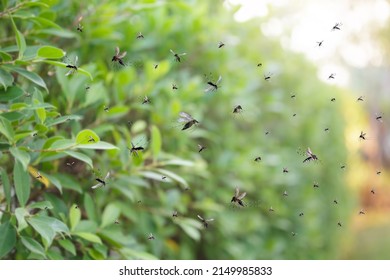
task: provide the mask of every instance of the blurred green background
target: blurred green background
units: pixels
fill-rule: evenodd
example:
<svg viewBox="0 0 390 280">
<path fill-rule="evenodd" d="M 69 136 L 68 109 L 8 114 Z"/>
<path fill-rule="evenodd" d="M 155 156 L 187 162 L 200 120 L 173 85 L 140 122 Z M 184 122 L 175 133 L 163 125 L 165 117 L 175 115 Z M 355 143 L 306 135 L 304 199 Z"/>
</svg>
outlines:
<svg viewBox="0 0 390 280">
<path fill-rule="evenodd" d="M 386 169 L 390 164 L 386 82 L 389 65 L 387 46 L 390 42 L 388 25 L 372 25 L 368 34 L 381 54 L 381 62 L 358 67 L 348 64 L 338 50 L 331 58 L 345 68 L 336 74 L 336 81 L 343 71 L 349 73 L 349 83 L 339 84 L 320 77 L 321 67 L 304 52 L 294 50 L 285 39 L 294 37 L 294 22 L 305 1 L 280 2 L 266 5 L 267 12 L 259 17 L 236 20 L 241 6 L 222 1 L 56 1 L 20 2 L 1 0 L 0 81 L 1 211 L 1 257 L 5 259 L 344 259 L 388 259 L 389 245 L 385 238 L 390 226 L 387 218 L 389 206 Z M 362 42 L 346 23 L 336 35 L 331 30 L 336 21 L 329 19 L 323 32 L 331 36 L 344 36 L 353 42 Z M 199 126 L 183 131 L 177 120 L 181 111 L 187 112 L 200 122 Z M 230 202 L 236 187 L 247 194 L 244 200 L 246 207 L 238 207 Z M 117 46 L 128 54 L 123 59 L 129 65 L 123 68 L 111 61 Z M 222 80 L 217 91 L 205 93 L 209 73 L 214 81 L 221 75 Z M 92 190 L 96 177 L 102 178 L 109 170 L 111 174 L 106 187 Z M 80 69 L 67 77 L 67 66 L 77 55 Z M 303 163 L 307 146 L 320 158 L 315 162 Z M 322 35 L 305 38 L 316 52 L 322 51 L 316 44 Z M 146 148 L 136 156 L 130 154 L 131 142 Z M 214 219 L 206 230 L 197 216 Z M 179 64 L 169 50 L 184 54 Z M 239 114 L 233 114 L 233 108 L 239 104 L 244 110 Z M 360 131 L 367 132 L 367 140 L 359 140 Z M 375 119 L 376 113 L 383 114 L 383 123 Z M 199 154 L 198 144 L 208 147 Z M 60 50 L 43 46 L 55 47 L 65 51 L 67 61 Z M 146 95 L 151 103 L 142 104 Z M 364 102 L 356 101 L 359 96 L 364 96 Z M 136 39 L 140 31 L 145 38 Z M 86 141 L 90 135 L 96 143 Z M 147 240 L 150 232 L 155 240 Z M 362 208 L 366 215 L 358 215 Z M 178 217 L 171 217 L 176 209 Z"/>
</svg>

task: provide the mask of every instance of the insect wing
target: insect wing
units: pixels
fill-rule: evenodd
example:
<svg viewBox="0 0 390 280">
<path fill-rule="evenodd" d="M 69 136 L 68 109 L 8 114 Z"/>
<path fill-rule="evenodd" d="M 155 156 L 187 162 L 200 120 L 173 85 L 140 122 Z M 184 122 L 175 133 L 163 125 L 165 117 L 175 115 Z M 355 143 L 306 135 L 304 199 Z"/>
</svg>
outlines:
<svg viewBox="0 0 390 280">
<path fill-rule="evenodd" d="M 176 54 L 171 48 L 170 51 L 173 55 L 177 55 Z"/>
<path fill-rule="evenodd" d="M 105 182 L 110 176 L 110 172 L 108 172 L 105 177 L 104 180 Z"/>
<path fill-rule="evenodd" d="M 235 193 L 234 197 L 237 198 L 238 198 L 239 194 L 239 190 L 237 187 L 235 190 Z"/>
<path fill-rule="evenodd" d="M 237 197 L 236 195 L 237 199 L 241 200 L 242 199 L 246 196 L 246 192 L 245 192 L 241 194 Z"/>
<path fill-rule="evenodd" d="M 91 187 L 91 189 L 96 189 L 102 186 L 103 186 L 103 184 L 99 182 L 99 183 Z"/>
<path fill-rule="evenodd" d="M 306 154 L 309 156 L 312 156 L 313 155 L 310 148 L 307 148 Z"/>
<path fill-rule="evenodd" d="M 203 222 L 205 222 L 205 219 L 204 219 L 199 215 L 196 216 Z"/>
<path fill-rule="evenodd" d="M 184 119 L 186 123 L 187 122 L 192 121 L 194 120 L 192 116 L 190 114 L 183 112 L 181 112 L 178 114 L 182 117 L 179 119 Z"/>
<path fill-rule="evenodd" d="M 215 220 L 213 219 L 212 217 L 211 219 L 203 220 L 206 222 L 211 222 Z"/>
<path fill-rule="evenodd" d="M 221 82 L 222 78 L 222 76 L 220 75 L 216 83 L 217 85 Z"/>
<path fill-rule="evenodd" d="M 183 54 L 178 54 L 178 56 L 183 56 L 187 54 L 188 53 L 181 53 Z"/>
<path fill-rule="evenodd" d="M 117 55 L 117 58 L 120 59 L 124 58 L 127 54 L 127 51 L 122 52 L 121 54 Z"/>
</svg>

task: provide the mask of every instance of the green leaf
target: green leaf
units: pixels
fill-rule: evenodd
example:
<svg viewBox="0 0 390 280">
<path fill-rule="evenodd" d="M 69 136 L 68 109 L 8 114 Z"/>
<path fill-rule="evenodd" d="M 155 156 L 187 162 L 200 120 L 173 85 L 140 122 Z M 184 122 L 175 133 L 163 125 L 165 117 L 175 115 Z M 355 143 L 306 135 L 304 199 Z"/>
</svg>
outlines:
<svg viewBox="0 0 390 280">
<path fill-rule="evenodd" d="M 63 116 L 53 119 L 46 118 L 46 124 L 48 127 L 51 126 L 63 123 L 67 121 L 74 120 L 81 120 L 82 118 L 81 116 L 75 115 L 70 115 L 66 116 Z"/>
<path fill-rule="evenodd" d="M 19 232 L 28 227 L 28 225 L 25 219 L 25 217 L 29 216 L 29 212 L 24 208 L 16 208 L 15 211 L 15 215 L 18 222 L 18 232 Z"/>
<path fill-rule="evenodd" d="M 157 126 L 153 125 L 152 127 L 151 134 L 152 138 L 151 143 L 152 153 L 155 158 L 157 158 L 159 153 L 160 153 L 162 144 L 161 139 L 161 135 L 159 130 Z"/>
<path fill-rule="evenodd" d="M 91 143 L 92 144 L 100 141 L 100 139 L 98 135 L 93 131 L 89 129 L 86 129 L 79 132 L 76 137 L 75 143 L 80 144 L 87 144 Z"/>
<path fill-rule="evenodd" d="M 186 180 L 180 176 L 175 173 L 168 170 L 162 169 L 157 169 L 155 170 L 162 174 L 181 184 L 183 186 L 188 187 L 188 184 Z"/>
<path fill-rule="evenodd" d="M 37 109 L 36 108 L 36 112 L 38 117 L 40 121 L 40 124 L 43 124 L 46 118 L 46 113 L 45 109 L 41 108 Z"/>
<path fill-rule="evenodd" d="M 38 201 L 40 202 L 35 202 L 28 205 L 28 209 L 42 209 L 40 210 L 47 209 L 53 209 L 53 206 L 51 202 L 49 201 Z"/>
<path fill-rule="evenodd" d="M 21 240 L 23 245 L 29 250 L 34 253 L 43 256 L 45 259 L 46 257 L 45 250 L 41 244 L 35 240 L 29 237 L 25 236 L 21 236 Z"/>
<path fill-rule="evenodd" d="M 74 256 L 76 256 L 76 249 L 74 244 L 68 239 L 60 239 L 62 240 L 58 240 L 59 245 L 63 248 L 69 252 Z"/>
<path fill-rule="evenodd" d="M 70 229 L 71 231 L 75 231 L 74 230 L 79 222 L 81 218 L 81 212 L 78 206 L 74 204 L 73 204 L 70 209 L 69 211 Z"/>
<path fill-rule="evenodd" d="M 29 153 L 25 151 L 20 149 L 17 147 L 13 147 L 9 149 L 11 153 L 15 158 L 17 160 L 22 164 L 24 170 L 27 171 L 27 166 L 29 165 L 30 161 L 30 157 Z"/>
<path fill-rule="evenodd" d="M 186 219 L 182 219 L 178 224 L 187 235 L 191 238 L 196 241 L 199 241 L 201 236 L 198 228 L 196 222 L 195 224 L 193 219 L 184 218 Z"/>
<path fill-rule="evenodd" d="M 56 141 L 49 147 L 50 149 L 61 150 L 71 149 L 72 148 L 77 146 L 74 143 L 74 141 L 67 139 L 60 139 Z"/>
<path fill-rule="evenodd" d="M 55 177 L 57 176 L 46 174 L 45 173 L 46 178 L 60 191 L 61 194 L 62 192 L 62 185 L 60 181 Z"/>
<path fill-rule="evenodd" d="M 99 236 L 96 235 L 88 232 L 75 232 L 71 234 L 74 235 L 75 235 L 80 237 L 88 241 L 95 243 L 102 244 L 102 242 Z"/>
<path fill-rule="evenodd" d="M 83 144 L 77 145 L 77 148 L 84 149 L 91 149 L 102 150 L 106 150 L 119 149 L 119 148 L 109 143 L 103 141 L 99 141 L 98 143 L 87 144 Z"/>
<path fill-rule="evenodd" d="M 102 219 L 101 228 L 103 228 L 107 226 L 108 225 L 113 224 L 118 217 L 119 217 L 120 213 L 121 212 L 119 207 L 112 203 L 109 203 L 104 210 L 102 215 Z"/>
<path fill-rule="evenodd" d="M 15 161 L 13 175 L 14 173 L 14 182 L 16 195 L 18 199 L 20 206 L 24 207 L 29 198 L 30 194 L 30 177 L 27 172 L 28 171 L 24 170 L 23 166 L 19 161 Z"/>
<path fill-rule="evenodd" d="M 49 46 L 42 46 L 38 51 L 38 56 L 49 59 L 58 59 L 62 58 L 65 54 L 65 52 L 61 49 L 55 47 Z"/>
<path fill-rule="evenodd" d="M 125 259 L 129 259 L 144 260 L 155 260 L 159 259 L 155 256 L 149 253 L 142 251 L 138 251 L 128 248 L 124 248 L 120 249 L 121 254 L 125 256 Z"/>
<path fill-rule="evenodd" d="M 23 55 L 26 49 L 26 44 L 25 39 L 22 33 L 18 30 L 14 21 L 11 15 L 11 21 L 14 29 L 16 41 L 18 48 L 19 52 L 18 59 L 22 59 L 23 57 Z"/>
<path fill-rule="evenodd" d="M 66 63 L 50 60 L 43 60 L 40 62 L 42 62 L 53 65 L 58 66 L 64 68 L 66 68 L 67 64 Z M 93 78 L 91 74 L 91 73 L 82 68 L 78 67 L 77 72 L 78 72 L 88 77 L 92 82 Z"/>
<path fill-rule="evenodd" d="M 14 79 L 12 75 L 7 71 L 4 71 L 6 70 L 0 68 L 0 83 L 4 88 L 6 91 L 8 87 L 12 85 Z"/>
<path fill-rule="evenodd" d="M 2 184 L 4 191 L 5 196 L 7 203 L 7 209 L 10 209 L 11 201 L 11 186 L 9 180 L 8 175 L 4 169 L 2 168 L 0 168 L 1 172 L 1 178 Z"/>
<path fill-rule="evenodd" d="M 12 143 L 14 139 L 14 131 L 10 121 L 7 119 L 1 116 L 0 117 L 0 133 L 1 133 Z"/>
<path fill-rule="evenodd" d="M 0 258 L 4 257 L 4 256 L 14 248 L 16 241 L 16 232 L 15 228 L 11 225 L 9 221 L 6 222 L 0 225 Z"/>
<path fill-rule="evenodd" d="M 48 90 L 44 81 L 40 76 L 33 72 L 28 71 L 22 68 L 16 67 L 15 67 L 11 70 L 18 73 L 27 79 L 38 85 L 42 87 L 47 91 L 49 91 Z"/>
<path fill-rule="evenodd" d="M 88 218 L 91 220 L 96 221 L 98 220 L 97 217 L 96 213 L 95 204 L 91 196 L 87 193 L 85 194 L 84 195 L 84 206 L 87 213 Z"/>
<path fill-rule="evenodd" d="M 63 152 L 70 156 L 86 163 L 92 168 L 93 168 L 93 164 L 92 159 L 88 156 L 82 153 L 77 152 L 73 151 L 65 151 Z"/>
<path fill-rule="evenodd" d="M 26 218 L 28 223 L 39 233 L 46 242 L 46 247 L 50 247 L 51 244 L 53 240 L 57 233 L 61 234 L 64 233 L 69 234 L 69 230 L 68 228 L 64 223 L 57 219 L 50 217 L 38 215 Z"/>
<path fill-rule="evenodd" d="M 23 90 L 19 87 L 15 86 L 9 86 L 11 87 L 5 92 L 1 92 L 0 90 L 0 102 L 6 102 L 19 98 L 24 95 L 24 94 Z M 1 68 L 0 70 L 1 72 Z"/>
</svg>

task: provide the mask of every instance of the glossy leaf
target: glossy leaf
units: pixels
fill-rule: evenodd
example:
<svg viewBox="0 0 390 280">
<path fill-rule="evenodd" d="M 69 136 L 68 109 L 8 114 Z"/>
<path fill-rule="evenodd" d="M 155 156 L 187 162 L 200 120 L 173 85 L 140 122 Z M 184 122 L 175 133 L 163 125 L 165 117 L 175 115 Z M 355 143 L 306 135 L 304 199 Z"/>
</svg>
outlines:
<svg viewBox="0 0 390 280">
<path fill-rule="evenodd" d="M 62 248 L 63 248 L 67 251 L 70 252 L 74 257 L 76 254 L 76 248 L 74 244 L 68 239 L 62 239 L 58 240 L 58 242 Z"/>
<path fill-rule="evenodd" d="M 101 228 L 103 228 L 107 226 L 108 225 L 113 224 L 120 214 L 120 210 L 115 204 L 111 203 L 109 204 L 108 204 L 104 210 L 102 215 L 102 219 Z"/>
<path fill-rule="evenodd" d="M 7 139 L 11 142 L 13 142 L 14 138 L 14 131 L 12 126 L 9 120 L 1 116 L 0 117 L 0 133 L 1 133 L 8 138 Z"/>
<path fill-rule="evenodd" d="M 10 252 L 14 246 L 16 242 L 16 231 L 15 229 L 9 221 L 6 222 L 0 225 L 0 258 L 3 258 L 6 254 Z"/>
<path fill-rule="evenodd" d="M 30 194 L 30 178 L 26 170 L 24 170 L 23 166 L 19 161 L 15 161 L 13 174 L 14 176 L 14 182 L 16 195 L 20 206 L 24 207 L 29 198 Z"/>
<path fill-rule="evenodd" d="M 152 152 L 154 157 L 157 158 L 161 150 L 162 143 L 161 136 L 160 132 L 157 126 L 152 126 L 151 135 L 152 141 L 151 139 L 151 144 Z"/>
<path fill-rule="evenodd" d="M 42 46 L 38 51 L 38 56 L 48 59 L 58 59 L 62 58 L 65 54 L 63 50 L 52 46 Z"/>
<path fill-rule="evenodd" d="M 14 79 L 12 75 L 8 72 L 3 69 L 0 68 L 0 86 L 1 84 L 6 91 L 8 87 L 12 86 L 13 81 Z M 4 95 L 5 94 L 1 94 L 0 96 Z"/>
<path fill-rule="evenodd" d="M 28 225 L 25 219 L 25 217 L 29 216 L 29 212 L 24 208 L 16 208 L 15 211 L 15 215 L 18 222 L 18 229 L 17 227 L 18 232 L 19 232 L 28 227 Z"/>
<path fill-rule="evenodd" d="M 68 228 L 64 223 L 57 219 L 50 217 L 37 215 L 27 218 L 26 217 L 27 222 L 39 233 L 46 242 L 48 247 L 49 246 L 50 246 L 54 238 L 57 234 L 61 234 L 62 236 L 62 233 L 69 234 L 69 230 Z"/>
<path fill-rule="evenodd" d="M 9 149 L 11 153 L 15 158 L 15 160 L 17 160 L 22 164 L 24 171 L 27 171 L 27 168 L 30 162 L 30 157 L 29 153 L 23 150 L 16 147 L 13 147 Z"/>
<path fill-rule="evenodd" d="M 42 87 L 47 91 L 48 91 L 46 84 L 42 78 L 40 76 L 33 72 L 28 71 L 22 68 L 15 67 L 11 69 L 13 70 L 12 71 L 19 73 L 21 75 L 32 82 Z"/>
<path fill-rule="evenodd" d="M 34 253 L 40 255 L 45 258 L 46 258 L 45 250 L 41 244 L 32 238 L 25 236 L 21 236 L 21 240 L 23 245 L 29 250 Z"/>
<path fill-rule="evenodd" d="M 79 132 L 76 137 L 75 143 L 80 144 L 87 144 L 87 146 L 90 142 L 92 144 L 100 141 L 100 139 L 98 135 L 93 131 L 89 129 L 86 129 Z"/>
<path fill-rule="evenodd" d="M 4 193 L 6 199 L 7 205 L 7 209 L 11 208 L 10 207 L 11 201 L 11 187 L 10 182 L 8 176 L 8 175 L 4 169 L 0 167 L 1 181 L 3 187 Z"/>
<path fill-rule="evenodd" d="M 78 224 L 81 218 L 81 212 L 78 206 L 77 208 L 75 204 L 73 204 L 70 208 L 69 212 L 70 230 L 73 231 L 75 231 L 74 230 Z"/>
<path fill-rule="evenodd" d="M 95 243 L 102 244 L 100 237 L 95 234 L 87 232 L 73 232 L 72 235 L 78 236 L 84 239 L 93 243 Z"/>
</svg>

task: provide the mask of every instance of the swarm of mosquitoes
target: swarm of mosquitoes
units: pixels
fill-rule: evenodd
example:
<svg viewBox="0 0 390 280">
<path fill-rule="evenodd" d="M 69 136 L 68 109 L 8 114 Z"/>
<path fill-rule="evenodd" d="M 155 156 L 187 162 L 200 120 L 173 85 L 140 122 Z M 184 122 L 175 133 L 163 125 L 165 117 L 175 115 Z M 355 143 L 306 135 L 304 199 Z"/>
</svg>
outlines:
<svg viewBox="0 0 390 280">
<path fill-rule="evenodd" d="M 188 130 L 200 124 L 200 122 L 188 113 L 183 111 L 179 115 L 177 122 L 182 125 L 181 131 Z M 217 79 L 211 77 L 211 72 L 210 75 L 205 77 L 206 88 L 204 91 L 205 93 L 216 92 L 221 88 L 222 77 L 220 74 Z M 120 67 L 125 67 L 129 65 L 123 60 L 127 54 L 126 50 L 121 52 L 118 45 L 114 50 L 114 54 L 111 59 L 111 62 Z M 104 177 L 100 175 L 95 176 L 95 184 L 90 188 L 94 190 L 106 187 L 109 183 L 111 175 L 109 170 Z M 237 186 L 230 202 L 240 208 L 247 207 L 243 200 L 247 193 L 241 192 Z M 304 157 L 301 163 L 306 164 L 320 161 L 318 156 L 312 152 L 311 148 L 307 147 L 306 151 L 299 153 Z M 69 69 L 65 75 L 69 76 L 77 72 L 78 68 L 78 58 L 76 55 L 72 61 L 66 57 L 65 63 L 65 67 Z M 137 143 L 130 142 L 129 153 L 133 156 L 137 157 L 145 151 L 145 146 Z M 180 63 L 184 62 L 183 57 L 188 54 L 185 52 L 178 53 L 171 49 L 169 51 L 175 62 Z M 205 229 L 209 228 L 210 224 L 215 219 L 211 218 L 207 219 L 198 214 L 197 217 Z M 239 114 L 244 110 L 240 104 L 233 107 L 233 114 Z M 342 23 L 337 23 L 332 26 L 331 31 L 341 31 Z M 270 71 L 263 75 L 266 82 L 270 81 L 273 75 Z M 84 27 L 81 23 L 80 17 L 78 23 L 76 30 L 82 34 Z M 357 139 L 362 141 L 367 140 L 366 133 L 362 131 Z M 198 153 L 205 152 L 207 147 L 198 143 Z M 383 114 L 376 114 L 375 119 L 379 122 L 383 122 Z M 141 31 L 135 36 L 137 40 L 141 40 L 145 38 Z M 150 100 L 146 95 L 143 99 L 142 104 L 151 104 Z M 155 236 L 150 232 L 146 238 L 150 241 L 155 240 Z M 330 73 L 327 79 L 332 80 L 336 79 L 336 73 Z M 221 49 L 225 47 L 225 43 L 219 41 L 216 48 Z M 324 40 L 316 41 L 318 48 L 323 46 Z M 66 163 L 68 167 L 72 168 L 76 162 L 71 161 Z M 254 158 L 254 162 L 262 162 L 262 157 L 258 156 Z M 318 182 L 314 180 L 313 188 L 318 189 L 320 186 Z M 178 213 L 175 209 L 172 214 L 172 218 L 178 218 Z M 359 96 L 356 102 L 364 102 L 364 96 Z M 287 167 L 283 167 L 282 172 L 286 174 L 290 172 Z M 35 179 L 42 179 L 42 175 L 37 171 Z M 172 82 L 172 90 L 178 90 L 178 86 Z M 362 209 L 357 213 L 360 215 L 366 215 L 365 211 Z M 95 142 L 94 138 L 90 135 L 88 142 Z M 282 195 L 288 199 L 288 194 L 286 189 Z M 269 212 L 276 212 L 271 205 L 268 209 Z M 290 98 L 295 99 L 297 95 L 291 92 Z M 262 61 L 255 65 L 259 68 L 263 66 Z M 333 203 L 337 205 L 339 203 L 337 199 L 333 199 Z M 375 195 L 375 189 L 373 187 L 370 194 Z M 108 106 L 104 106 L 104 111 L 109 112 Z M 341 221 L 337 221 L 337 226 L 342 227 Z M 303 217 L 305 213 L 299 212 L 298 216 Z M 296 236 L 297 232 L 291 232 L 291 236 Z M 154 64 L 154 69 L 157 69 L 158 64 Z M 376 174 L 380 175 L 382 171 L 377 171 Z M 119 224 L 119 220 L 115 220 L 115 224 Z M 337 100 L 333 97 L 331 100 L 333 102 Z M 325 130 L 327 132 L 330 130 L 328 126 Z M 345 165 L 342 165 L 341 169 L 345 169 Z M 162 176 L 162 180 L 166 179 L 166 176 Z M 87 91 L 91 86 L 86 86 Z M 270 133 L 266 130 L 265 135 Z"/>
</svg>

